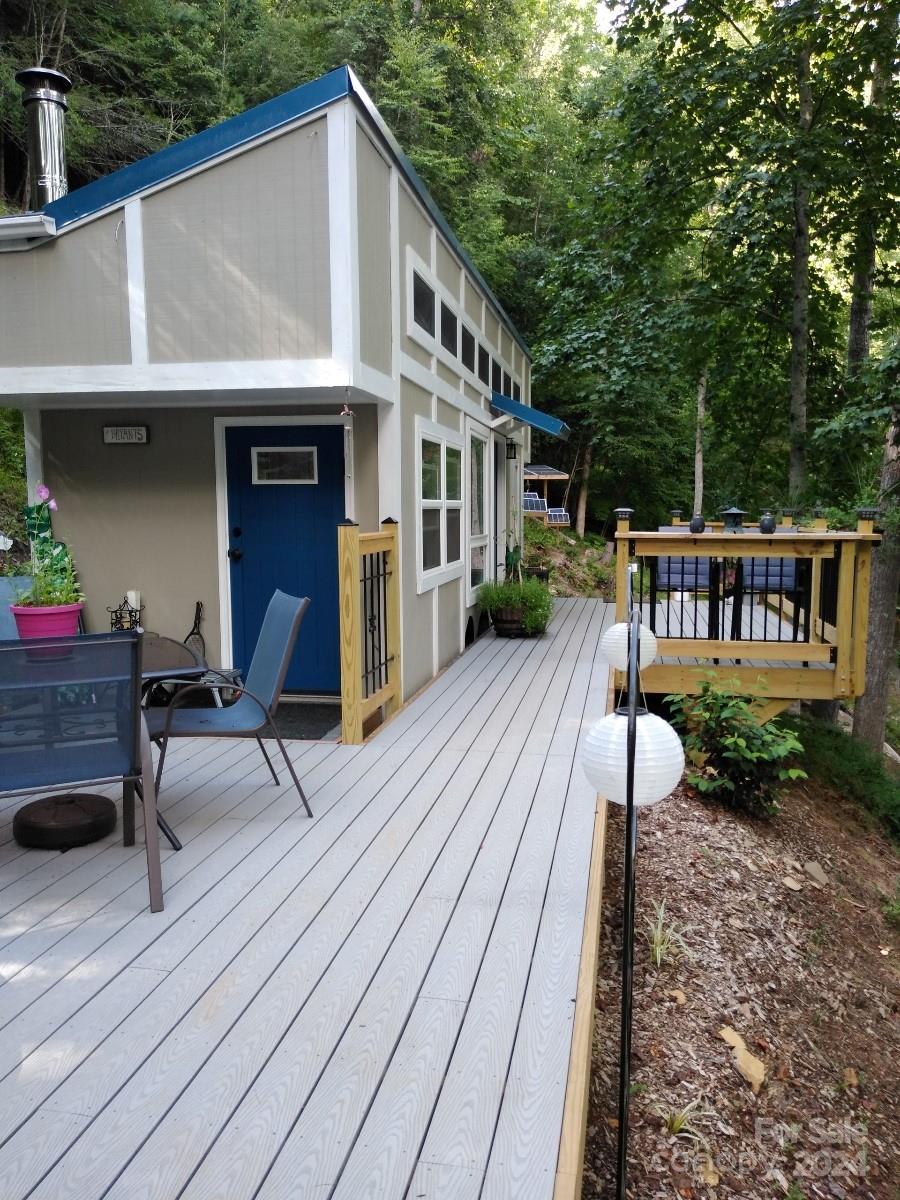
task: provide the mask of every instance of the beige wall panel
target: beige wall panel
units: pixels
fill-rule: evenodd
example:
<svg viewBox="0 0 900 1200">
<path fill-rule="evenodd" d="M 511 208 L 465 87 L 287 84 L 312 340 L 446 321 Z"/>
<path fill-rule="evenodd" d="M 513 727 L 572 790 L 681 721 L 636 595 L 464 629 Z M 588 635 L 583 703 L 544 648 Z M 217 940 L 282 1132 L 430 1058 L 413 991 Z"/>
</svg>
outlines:
<svg viewBox="0 0 900 1200">
<path fill-rule="evenodd" d="M 126 248 L 121 208 L 32 250 L 0 254 L 0 294 L 3 303 L 0 324 L 0 367 L 89 365 L 129 363 L 131 358 L 128 305 Z"/>
<path fill-rule="evenodd" d="M 431 419 L 431 396 L 410 382 L 403 379 L 401 386 L 401 448 L 402 462 L 407 465 L 402 472 L 400 533 L 403 559 L 402 581 L 403 631 L 403 670 L 405 695 L 409 697 L 433 676 L 433 598 L 431 590 L 418 596 L 416 589 L 416 567 L 418 548 L 416 542 L 416 510 L 418 502 L 418 482 L 415 476 L 415 419 L 417 415 Z"/>
<path fill-rule="evenodd" d="M 501 357 L 508 365 L 511 361 L 512 357 L 512 349 L 513 341 L 506 329 L 501 326 L 500 335 L 500 347 Z"/>
<path fill-rule="evenodd" d="M 431 369 L 432 360 L 432 356 L 423 348 L 419 344 L 408 337 L 404 337 L 404 352 L 422 366 L 429 370 Z"/>
<path fill-rule="evenodd" d="M 439 281 L 451 294 L 455 299 L 459 300 L 460 290 L 460 267 L 456 258 L 450 251 L 439 234 L 436 240 L 436 274 Z"/>
<path fill-rule="evenodd" d="M 482 312 L 482 303 L 481 294 L 467 274 L 465 278 L 464 299 L 464 304 L 465 310 L 468 315 L 474 322 L 478 330 L 481 330 Z"/>
<path fill-rule="evenodd" d="M 423 215 L 402 182 L 399 187 L 398 213 L 400 262 L 400 315 L 402 336 L 401 341 L 403 350 L 421 360 L 421 350 L 417 355 L 418 347 L 406 334 L 407 312 L 407 288 L 408 268 L 406 248 L 410 247 L 416 252 L 426 265 L 430 264 L 431 248 L 430 225 Z M 425 365 L 430 365 L 430 359 L 425 355 Z"/>
<path fill-rule="evenodd" d="M 390 169 L 361 127 L 357 125 L 357 205 L 359 264 L 360 354 L 362 362 L 389 375 L 392 368 L 391 338 L 390 219 Z"/>
<path fill-rule="evenodd" d="M 500 327 L 498 319 L 490 309 L 486 306 L 484 315 L 485 325 L 485 335 L 489 343 L 494 349 L 498 349 L 499 345 L 499 333 Z"/>
<path fill-rule="evenodd" d="M 460 432 L 461 428 L 461 411 L 452 405 L 439 398 L 436 401 L 436 419 L 438 424 Z"/>
<path fill-rule="evenodd" d="M 461 379 L 460 375 L 449 368 L 442 362 L 439 359 L 436 363 L 436 371 L 439 378 L 444 382 L 456 390 L 458 390 L 460 385 Z"/>
<path fill-rule="evenodd" d="M 439 625 L 439 663 L 442 668 L 459 655 L 460 629 L 460 581 L 452 581 L 443 585 L 439 589 L 438 603 Z"/>
<path fill-rule="evenodd" d="M 355 405 L 353 426 L 354 470 L 356 509 L 356 519 L 362 532 L 375 532 L 380 528 L 379 519 L 378 436 L 377 409 L 375 405 Z"/>
<path fill-rule="evenodd" d="M 482 393 L 477 389 L 467 382 L 464 382 L 464 393 L 467 398 L 475 403 L 480 405 L 482 398 Z"/>
<path fill-rule="evenodd" d="M 143 201 L 143 220 L 149 349 L 152 362 L 190 362 L 329 358 L 331 354 L 330 307 L 330 272 L 326 122 L 323 118 L 170 186 Z"/>
<path fill-rule="evenodd" d="M 70 543 L 87 598 L 86 616 L 90 632 L 109 629 L 106 607 L 119 604 L 128 588 L 141 590 L 146 628 L 181 639 L 188 633 L 197 599 L 205 605 L 203 630 L 211 658 L 219 653 L 219 606 L 217 562 L 213 418 L 211 411 L 130 410 L 120 412 L 46 411 L 42 417 L 46 479 L 60 506 L 54 524 L 59 536 Z M 152 438 L 147 446 L 103 446 L 103 424 L 149 424 Z"/>
</svg>

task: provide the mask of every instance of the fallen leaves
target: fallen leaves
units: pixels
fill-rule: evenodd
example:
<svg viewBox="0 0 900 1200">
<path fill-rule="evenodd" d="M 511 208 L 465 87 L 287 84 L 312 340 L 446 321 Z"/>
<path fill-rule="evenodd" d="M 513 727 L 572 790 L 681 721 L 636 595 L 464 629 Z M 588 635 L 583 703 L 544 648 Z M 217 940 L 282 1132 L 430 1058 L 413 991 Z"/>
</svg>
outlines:
<svg viewBox="0 0 900 1200">
<path fill-rule="evenodd" d="M 782 879 L 782 883 L 788 888 L 793 891 L 798 892 L 802 891 L 802 882 L 791 876 L 786 876 Z"/>
<path fill-rule="evenodd" d="M 848 1067 L 843 1070 L 842 1078 L 843 1084 L 846 1088 L 853 1088 L 855 1089 L 859 1087 L 859 1078 L 858 1073 L 854 1067 Z"/>
<path fill-rule="evenodd" d="M 675 988 L 666 991 L 666 995 L 674 1000 L 679 1007 L 686 1005 L 687 999 L 686 994 L 679 988 Z"/>
<path fill-rule="evenodd" d="M 745 1080 L 749 1083 L 754 1094 L 758 1094 L 765 1078 L 765 1067 L 761 1060 L 747 1050 L 745 1041 L 731 1026 L 724 1026 L 717 1035 L 731 1047 L 735 1064 L 738 1070 Z"/>
</svg>

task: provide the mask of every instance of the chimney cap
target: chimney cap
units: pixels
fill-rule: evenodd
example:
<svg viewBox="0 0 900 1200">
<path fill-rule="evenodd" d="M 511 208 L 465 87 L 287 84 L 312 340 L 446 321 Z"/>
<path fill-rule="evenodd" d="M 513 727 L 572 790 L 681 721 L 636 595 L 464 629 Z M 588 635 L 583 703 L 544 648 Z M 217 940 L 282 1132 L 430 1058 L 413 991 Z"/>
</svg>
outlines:
<svg viewBox="0 0 900 1200">
<path fill-rule="evenodd" d="M 41 99 L 53 100 L 67 108 L 65 94 L 72 89 L 72 81 L 63 73 L 55 69 L 35 66 L 19 70 L 15 76 L 15 80 L 25 90 L 22 99 L 23 105 L 32 100 Z"/>
</svg>

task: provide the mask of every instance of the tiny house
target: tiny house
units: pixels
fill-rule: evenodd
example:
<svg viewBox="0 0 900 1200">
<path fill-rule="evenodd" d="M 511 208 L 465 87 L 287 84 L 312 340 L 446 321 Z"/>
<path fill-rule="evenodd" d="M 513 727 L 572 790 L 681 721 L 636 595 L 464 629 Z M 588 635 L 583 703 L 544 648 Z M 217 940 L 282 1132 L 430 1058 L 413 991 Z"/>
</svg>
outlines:
<svg viewBox="0 0 900 1200">
<path fill-rule="evenodd" d="M 58 498 L 57 534 L 71 544 L 86 594 L 88 628 L 99 631 L 127 589 L 141 592 L 146 627 L 183 637 L 198 599 L 204 603 L 208 657 L 229 667 L 246 665 L 268 598 L 276 587 L 313 598 L 286 684 L 296 694 L 338 694 L 341 688 L 337 529 L 346 520 L 373 534 L 386 519 L 398 522 L 400 693 L 409 697 L 459 653 L 478 628 L 477 586 L 503 573 L 508 539 L 519 537 L 522 473 L 532 423 L 557 433 L 565 428 L 531 408 L 529 349 L 466 254 L 352 71 L 346 66 L 72 192 L 40 170 L 46 147 L 32 146 L 33 195 L 47 202 L 36 212 L 0 219 L 0 404 L 24 410 L 28 485 L 44 480 Z M 65 108 L 65 77 L 35 69 L 24 73 L 26 112 L 43 103 L 55 117 Z M 60 122 L 43 122 L 43 136 L 52 136 Z"/>
</svg>

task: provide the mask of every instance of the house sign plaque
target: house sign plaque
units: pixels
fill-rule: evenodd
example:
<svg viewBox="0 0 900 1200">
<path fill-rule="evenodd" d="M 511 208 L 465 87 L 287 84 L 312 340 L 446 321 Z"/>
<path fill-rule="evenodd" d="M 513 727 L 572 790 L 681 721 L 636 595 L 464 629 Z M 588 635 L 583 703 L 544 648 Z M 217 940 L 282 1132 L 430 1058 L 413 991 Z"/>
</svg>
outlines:
<svg viewBox="0 0 900 1200">
<path fill-rule="evenodd" d="M 149 427 L 145 425 L 123 426 L 109 426 L 103 426 L 103 443 L 110 445 L 128 445 L 147 444 L 149 440 Z"/>
</svg>

